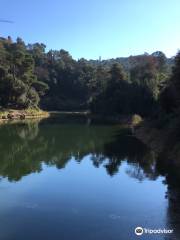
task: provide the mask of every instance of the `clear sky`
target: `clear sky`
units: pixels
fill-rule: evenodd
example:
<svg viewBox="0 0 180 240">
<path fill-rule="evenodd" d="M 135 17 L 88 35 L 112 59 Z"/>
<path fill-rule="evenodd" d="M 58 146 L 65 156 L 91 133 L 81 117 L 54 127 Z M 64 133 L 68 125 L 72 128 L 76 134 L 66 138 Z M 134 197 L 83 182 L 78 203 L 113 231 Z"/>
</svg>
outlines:
<svg viewBox="0 0 180 240">
<path fill-rule="evenodd" d="M 96 59 L 100 56 L 104 59 L 115 57 L 126 56 L 161 50 L 168 56 L 174 55 L 180 47 L 180 0 L 0 0 L 0 19 L 14 20 L 14 24 L 4 23 L 0 23 L 0 36 L 12 36 L 14 40 L 18 36 L 24 39 L 26 43 L 42 42 L 46 44 L 47 49 L 64 49 L 70 52 L 73 57 L 77 59 L 82 57 Z"/>
</svg>

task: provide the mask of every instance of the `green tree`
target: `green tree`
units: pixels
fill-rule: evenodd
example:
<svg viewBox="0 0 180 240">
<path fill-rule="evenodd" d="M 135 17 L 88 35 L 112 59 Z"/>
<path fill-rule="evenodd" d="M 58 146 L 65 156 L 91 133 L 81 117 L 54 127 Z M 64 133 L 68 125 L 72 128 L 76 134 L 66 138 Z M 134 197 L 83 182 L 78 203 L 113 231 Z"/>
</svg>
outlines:
<svg viewBox="0 0 180 240">
<path fill-rule="evenodd" d="M 36 90 L 37 84 L 38 86 L 37 78 L 34 72 L 34 60 L 31 54 L 27 50 L 25 44 L 19 37 L 16 42 L 12 42 L 9 38 L 7 39 L 0 39 L 0 55 L 1 59 L 0 72 L 1 72 L 0 77 L 0 102 L 3 107 L 28 108 L 26 107 L 37 107 L 39 102 L 39 94 L 46 90 L 47 87 L 44 85 L 44 90 L 41 88 L 40 92 L 38 92 L 38 87 Z"/>
<path fill-rule="evenodd" d="M 170 80 L 167 85 L 163 90 L 160 97 L 160 101 L 163 109 L 168 113 L 180 113 L 180 52 L 178 52 L 175 58 L 175 62 L 174 66 L 172 70 L 172 75 L 170 78 Z"/>
</svg>

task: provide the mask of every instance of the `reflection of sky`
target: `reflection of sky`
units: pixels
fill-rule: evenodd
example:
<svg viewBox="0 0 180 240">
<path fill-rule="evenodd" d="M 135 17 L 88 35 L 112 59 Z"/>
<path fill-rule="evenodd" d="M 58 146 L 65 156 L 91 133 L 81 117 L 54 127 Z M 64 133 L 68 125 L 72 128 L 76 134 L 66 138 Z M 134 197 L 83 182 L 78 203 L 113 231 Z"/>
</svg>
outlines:
<svg viewBox="0 0 180 240">
<path fill-rule="evenodd" d="M 72 239 L 72 237 L 77 237 L 77 239 L 107 239 L 111 236 L 113 240 L 124 238 L 127 239 L 132 236 L 134 227 L 138 225 L 146 227 L 165 227 L 167 202 L 165 199 L 166 186 L 162 184 L 163 178 L 159 177 L 156 181 L 151 181 L 147 179 L 141 182 L 129 176 L 126 172 L 130 166 L 125 162 L 122 163 L 117 174 L 112 177 L 110 177 L 105 170 L 102 164 L 100 168 L 95 168 L 89 160 L 90 156 L 86 156 L 80 164 L 71 159 L 64 169 L 59 170 L 54 167 L 43 165 L 43 171 L 39 173 L 34 173 L 22 178 L 19 182 L 10 182 L 4 180 L 0 182 L 0 238 L 11 240 L 8 236 L 14 236 L 19 240 L 23 239 L 23 231 L 27 239 L 36 239 L 35 236 L 39 236 L 42 239 L 48 239 L 50 232 L 53 239 L 58 239 L 57 236 L 63 235 L 65 239 Z"/>
</svg>

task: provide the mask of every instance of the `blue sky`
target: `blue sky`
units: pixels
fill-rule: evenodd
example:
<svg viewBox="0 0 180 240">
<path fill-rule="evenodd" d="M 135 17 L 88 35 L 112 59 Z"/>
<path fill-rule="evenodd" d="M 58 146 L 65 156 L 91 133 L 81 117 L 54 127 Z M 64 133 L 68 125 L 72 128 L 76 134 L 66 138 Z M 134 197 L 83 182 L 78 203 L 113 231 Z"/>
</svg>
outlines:
<svg viewBox="0 0 180 240">
<path fill-rule="evenodd" d="M 87 0 L 0 0 L 1 8 L 0 19 L 6 19 L 14 21 L 14 24 L 0 23 L 0 36 L 6 36 L 11 35 L 15 40 L 18 36 L 24 39 L 26 43 L 42 42 L 46 44 L 47 49 L 64 49 L 70 52 L 75 59 L 83 57 L 90 59 L 97 59 L 100 55 L 104 59 L 122 56 L 126 56 L 140 54 L 146 52 L 152 53 L 153 51 L 160 50 L 164 52 L 167 56 L 171 56 L 175 54 L 180 47 L 180 0 Z"/>
</svg>

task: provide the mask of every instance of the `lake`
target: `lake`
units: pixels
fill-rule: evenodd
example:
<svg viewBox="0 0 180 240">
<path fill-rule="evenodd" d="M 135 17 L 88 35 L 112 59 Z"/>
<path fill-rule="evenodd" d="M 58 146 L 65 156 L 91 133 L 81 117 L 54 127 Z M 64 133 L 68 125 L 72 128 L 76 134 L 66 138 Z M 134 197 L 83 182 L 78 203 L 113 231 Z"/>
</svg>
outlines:
<svg viewBox="0 0 180 240">
<path fill-rule="evenodd" d="M 0 240 L 60 240 L 102 240 L 162 239 L 180 239 L 180 185 L 179 176 L 180 172 L 177 167 L 170 166 L 164 161 L 158 161 L 155 153 L 132 135 L 130 130 L 118 125 L 93 124 L 83 119 L 70 119 L 66 121 L 55 119 L 40 121 L 36 120 L 18 123 L 6 124 L 0 126 L 0 234 Z M 136 236 L 134 231 L 137 226 L 149 229 L 174 229 L 174 234 L 144 234 L 140 236 Z"/>
</svg>

